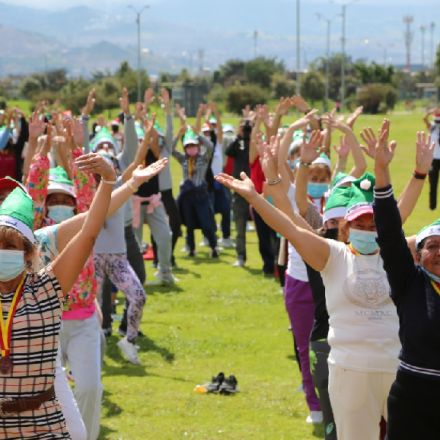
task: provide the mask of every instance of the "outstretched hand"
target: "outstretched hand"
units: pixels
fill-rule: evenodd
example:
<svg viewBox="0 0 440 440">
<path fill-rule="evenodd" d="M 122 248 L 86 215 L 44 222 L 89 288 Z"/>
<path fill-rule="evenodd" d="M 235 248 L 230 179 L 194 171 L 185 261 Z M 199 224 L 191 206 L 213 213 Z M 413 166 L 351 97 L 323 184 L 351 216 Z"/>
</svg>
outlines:
<svg viewBox="0 0 440 440">
<path fill-rule="evenodd" d="M 384 119 L 381 129 L 380 129 L 378 141 L 376 145 L 375 163 L 375 167 L 384 168 L 388 167 L 394 156 L 394 153 L 398 143 L 392 140 L 388 146 L 388 142 L 390 123 L 389 119 Z"/>
<path fill-rule="evenodd" d="M 146 90 L 144 94 L 144 103 L 146 107 L 147 110 L 150 105 L 151 105 L 155 98 L 154 95 L 153 89 L 150 88 Z"/>
<path fill-rule="evenodd" d="M 44 119 L 43 118 L 39 119 L 39 113 L 36 111 L 30 116 L 29 121 L 28 127 L 29 133 L 29 137 L 32 138 L 37 138 L 43 134 L 46 127 L 46 124 Z"/>
<path fill-rule="evenodd" d="M 124 87 L 122 90 L 122 95 L 119 99 L 121 108 L 123 110 L 124 114 L 129 115 L 130 113 L 130 105 L 128 93 L 127 89 Z"/>
<path fill-rule="evenodd" d="M 168 158 L 164 158 L 155 162 L 147 167 L 140 165 L 133 171 L 132 175 L 132 179 L 135 179 L 136 185 L 140 186 L 143 183 L 149 180 L 153 177 L 158 174 L 167 166 L 168 162 Z"/>
<path fill-rule="evenodd" d="M 325 152 L 325 148 L 322 144 L 324 139 L 324 135 L 319 131 L 313 131 L 308 142 L 306 139 L 306 134 L 304 134 L 304 140 L 303 145 L 301 149 L 301 161 L 305 163 L 311 163 L 319 157 L 321 153 Z"/>
<path fill-rule="evenodd" d="M 334 145 L 333 147 L 339 157 L 343 158 L 347 158 L 349 156 L 350 150 L 350 145 L 347 141 L 345 137 L 341 133 L 340 138 L 340 143 L 339 148 Z"/>
<path fill-rule="evenodd" d="M 305 113 L 309 111 L 310 109 L 305 100 L 303 99 L 301 95 L 294 95 L 291 99 L 291 104 L 299 110 L 300 112 Z"/>
<path fill-rule="evenodd" d="M 116 175 L 115 171 L 113 167 L 102 155 L 95 153 L 88 153 L 90 154 L 83 155 L 79 157 L 75 160 L 75 164 L 80 168 L 82 172 L 87 173 L 99 174 L 103 179 L 108 181 L 112 181 L 116 180 Z"/>
<path fill-rule="evenodd" d="M 95 102 L 94 93 L 95 95 L 95 90 L 94 88 L 89 92 L 87 100 L 86 105 L 84 108 L 83 112 L 85 116 L 89 116 L 94 108 Z"/>
<path fill-rule="evenodd" d="M 256 191 L 253 183 L 249 177 L 242 171 L 240 175 L 241 180 L 235 178 L 225 173 L 221 173 L 215 177 L 216 180 L 225 186 L 233 190 L 244 198 L 249 202 L 259 194 Z"/>
<path fill-rule="evenodd" d="M 369 129 L 365 128 L 360 132 L 360 136 L 363 141 L 365 142 L 366 146 L 362 145 L 360 145 L 360 147 L 370 158 L 375 159 L 376 149 L 377 139 L 374 132 L 371 127 L 367 128 Z"/>
<path fill-rule="evenodd" d="M 278 177 L 278 161 L 280 142 L 280 136 L 279 135 L 275 136 L 272 136 L 269 145 L 267 142 L 263 142 L 261 136 L 257 139 L 257 148 L 259 155 L 262 159 L 261 166 L 266 178 L 269 180 L 276 180 Z"/>
<path fill-rule="evenodd" d="M 430 168 L 433 160 L 433 153 L 435 145 L 435 142 L 431 142 L 431 133 L 426 137 L 425 132 L 417 132 L 416 151 L 416 171 L 421 174 L 428 174 Z"/>
</svg>

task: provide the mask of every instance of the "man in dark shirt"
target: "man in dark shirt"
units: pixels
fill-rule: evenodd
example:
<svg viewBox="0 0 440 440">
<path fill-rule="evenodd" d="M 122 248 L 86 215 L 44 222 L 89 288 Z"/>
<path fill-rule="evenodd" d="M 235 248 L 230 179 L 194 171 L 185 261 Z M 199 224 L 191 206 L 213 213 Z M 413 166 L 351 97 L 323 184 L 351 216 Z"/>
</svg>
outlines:
<svg viewBox="0 0 440 440">
<path fill-rule="evenodd" d="M 242 120 L 239 126 L 237 135 L 228 146 L 225 152 L 227 156 L 234 159 L 233 174 L 233 178 L 240 179 L 240 173 L 244 172 L 250 177 L 249 158 L 249 152 L 250 136 L 252 128 L 248 120 Z M 237 233 L 236 244 L 237 259 L 233 266 L 236 267 L 243 267 L 246 261 L 246 227 L 249 214 L 249 203 L 242 197 L 235 192 L 232 197 L 232 206 Z"/>
</svg>

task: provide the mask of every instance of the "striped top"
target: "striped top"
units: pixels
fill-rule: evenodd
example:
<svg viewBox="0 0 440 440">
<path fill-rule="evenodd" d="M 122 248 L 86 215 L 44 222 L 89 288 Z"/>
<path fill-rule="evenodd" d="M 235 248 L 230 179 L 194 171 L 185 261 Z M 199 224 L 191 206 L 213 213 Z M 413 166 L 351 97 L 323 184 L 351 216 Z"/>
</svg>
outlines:
<svg viewBox="0 0 440 440">
<path fill-rule="evenodd" d="M 206 182 L 206 173 L 209 166 L 212 155 L 214 151 L 214 147 L 210 139 L 200 134 L 198 137 L 200 143 L 203 148 L 200 148 L 200 152 L 196 157 L 192 158 L 186 154 L 176 150 L 177 144 L 180 139 L 176 137 L 173 141 L 172 150 L 172 156 L 182 165 L 183 177 L 183 182 L 190 180 L 193 182 L 194 186 L 198 187 Z"/>
<path fill-rule="evenodd" d="M 17 307 L 13 322 L 11 342 L 11 358 L 13 362 L 13 374 L 0 376 L 0 399 L 6 398 L 15 399 L 22 397 L 31 397 L 46 391 L 54 384 L 54 380 L 60 323 L 64 298 L 59 284 L 53 273 L 52 269 L 50 265 L 38 272 L 26 275 L 23 293 Z M 0 439 L 70 439 L 59 402 L 55 398 L 42 404 L 38 410 L 9 415 L 5 418 L 0 418 Z M 8 294 L 0 294 L 2 305 L 3 318 L 6 319 L 15 291 Z"/>
</svg>

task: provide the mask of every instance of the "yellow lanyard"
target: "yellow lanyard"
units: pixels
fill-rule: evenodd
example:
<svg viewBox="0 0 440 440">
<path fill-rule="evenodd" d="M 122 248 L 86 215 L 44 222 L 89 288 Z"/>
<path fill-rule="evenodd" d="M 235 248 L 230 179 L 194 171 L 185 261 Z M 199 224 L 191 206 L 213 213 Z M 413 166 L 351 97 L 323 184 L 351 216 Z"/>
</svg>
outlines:
<svg viewBox="0 0 440 440">
<path fill-rule="evenodd" d="M 362 255 L 361 253 L 354 249 L 351 243 L 350 242 L 349 247 L 350 249 L 353 254 L 358 255 Z"/>
<path fill-rule="evenodd" d="M 432 285 L 434 289 L 440 297 L 440 289 L 438 285 L 435 281 L 431 280 L 430 280 Z"/>
<path fill-rule="evenodd" d="M 0 300 L 0 327 L 1 333 L 0 337 L 1 353 L 2 357 L 9 356 L 10 348 L 11 337 L 12 327 L 12 320 L 16 310 L 17 305 L 22 293 L 25 275 L 17 288 L 12 301 L 8 314 L 6 323 L 4 322 L 2 305 Z"/>
</svg>

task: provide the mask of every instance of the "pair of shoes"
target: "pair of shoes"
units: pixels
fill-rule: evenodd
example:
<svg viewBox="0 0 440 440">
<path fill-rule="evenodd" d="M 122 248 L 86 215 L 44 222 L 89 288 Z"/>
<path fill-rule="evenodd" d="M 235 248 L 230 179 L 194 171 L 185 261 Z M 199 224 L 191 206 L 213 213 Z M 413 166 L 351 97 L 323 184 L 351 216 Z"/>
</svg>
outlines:
<svg viewBox="0 0 440 440">
<path fill-rule="evenodd" d="M 233 267 L 244 267 L 245 265 L 245 261 L 243 259 L 239 258 L 236 258 L 238 259 L 234 262 Z"/>
<path fill-rule="evenodd" d="M 209 240 L 205 237 L 204 237 L 202 242 L 198 245 L 201 247 L 209 247 Z"/>
<path fill-rule="evenodd" d="M 211 249 L 211 257 L 214 258 L 219 258 L 219 255 L 217 249 Z"/>
<path fill-rule="evenodd" d="M 311 411 L 309 415 L 306 419 L 306 423 L 311 424 L 315 424 L 322 423 L 323 421 L 323 415 L 322 411 Z"/>
<path fill-rule="evenodd" d="M 189 246 L 187 245 L 185 245 L 181 250 L 180 252 L 185 253 L 185 252 L 189 252 L 190 250 Z"/>
<path fill-rule="evenodd" d="M 112 336 L 112 327 L 108 327 L 110 328 L 103 328 L 102 330 L 104 334 L 105 337 L 109 337 Z"/>
<path fill-rule="evenodd" d="M 226 378 L 223 372 L 219 372 L 218 376 L 212 378 L 212 382 L 206 386 L 206 392 L 208 393 L 233 394 L 239 392 L 237 385 L 237 379 L 232 375 Z"/>
<path fill-rule="evenodd" d="M 158 279 L 164 283 L 168 284 L 171 283 L 178 282 L 179 280 L 175 277 L 173 275 L 171 271 L 166 272 L 156 271 L 155 276 Z"/>
<path fill-rule="evenodd" d="M 236 246 L 231 238 L 222 238 L 218 240 L 218 244 L 224 247 L 225 248 L 233 248 Z"/>
<path fill-rule="evenodd" d="M 120 325 L 117 331 L 118 333 L 121 337 L 125 337 L 126 335 L 127 330 L 126 326 Z M 139 328 L 137 337 L 143 337 L 145 336 L 141 330 Z"/>
<path fill-rule="evenodd" d="M 125 337 L 119 341 L 117 345 L 118 345 L 120 349 L 121 349 L 129 362 L 136 365 L 141 363 L 138 357 L 138 353 L 139 347 L 134 344 L 129 342 L 127 338 L 128 337 Z"/>
<path fill-rule="evenodd" d="M 196 251 L 194 250 L 190 250 L 188 254 L 188 257 L 195 257 L 196 255 Z"/>
</svg>

